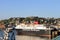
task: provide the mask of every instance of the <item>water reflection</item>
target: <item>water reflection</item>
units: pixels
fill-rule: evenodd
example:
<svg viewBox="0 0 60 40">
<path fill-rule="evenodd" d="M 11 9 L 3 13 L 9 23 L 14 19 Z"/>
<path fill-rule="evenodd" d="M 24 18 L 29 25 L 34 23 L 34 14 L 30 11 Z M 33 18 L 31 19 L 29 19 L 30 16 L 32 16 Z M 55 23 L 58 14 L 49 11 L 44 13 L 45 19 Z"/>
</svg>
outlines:
<svg viewBox="0 0 60 40">
<path fill-rule="evenodd" d="M 22 35 L 18 36 L 17 34 L 16 39 L 17 40 L 50 40 L 48 38 L 40 37 L 34 36 Z"/>
</svg>

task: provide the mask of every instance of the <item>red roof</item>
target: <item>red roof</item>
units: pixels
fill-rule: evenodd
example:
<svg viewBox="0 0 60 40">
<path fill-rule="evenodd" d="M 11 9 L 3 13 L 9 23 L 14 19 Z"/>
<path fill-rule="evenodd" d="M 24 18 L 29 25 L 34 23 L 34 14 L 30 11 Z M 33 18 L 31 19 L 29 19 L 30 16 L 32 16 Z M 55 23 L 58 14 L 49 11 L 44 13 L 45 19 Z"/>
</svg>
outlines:
<svg viewBox="0 0 60 40">
<path fill-rule="evenodd" d="M 38 21 L 34 21 L 34 24 L 38 24 Z"/>
</svg>

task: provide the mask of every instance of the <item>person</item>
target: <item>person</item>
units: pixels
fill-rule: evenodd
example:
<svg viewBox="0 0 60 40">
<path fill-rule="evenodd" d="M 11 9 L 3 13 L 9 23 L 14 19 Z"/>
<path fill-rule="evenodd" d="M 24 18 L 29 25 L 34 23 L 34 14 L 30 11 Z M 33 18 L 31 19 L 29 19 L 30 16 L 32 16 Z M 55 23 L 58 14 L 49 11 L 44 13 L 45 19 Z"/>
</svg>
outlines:
<svg viewBox="0 0 60 40">
<path fill-rule="evenodd" d="M 4 38 L 4 33 L 2 29 L 0 29 L 0 40 L 3 40 Z"/>
<path fill-rule="evenodd" d="M 15 31 L 15 26 L 12 22 L 10 25 L 11 25 L 12 29 L 10 30 L 8 36 L 9 34 L 8 39 L 9 40 L 15 40 L 16 30 Z"/>
<path fill-rule="evenodd" d="M 1 33 L 0 31 L 0 36 L 4 36 L 2 38 L 3 40 L 7 40 L 8 38 L 8 33 L 6 27 L 6 26 L 3 22 L 1 23 L 0 24 L 0 29 Z"/>
<path fill-rule="evenodd" d="M 8 40 L 8 33 L 9 35 L 8 31 L 9 33 L 8 25 L 10 24 L 5 24 L 4 35 L 4 40 Z"/>
</svg>

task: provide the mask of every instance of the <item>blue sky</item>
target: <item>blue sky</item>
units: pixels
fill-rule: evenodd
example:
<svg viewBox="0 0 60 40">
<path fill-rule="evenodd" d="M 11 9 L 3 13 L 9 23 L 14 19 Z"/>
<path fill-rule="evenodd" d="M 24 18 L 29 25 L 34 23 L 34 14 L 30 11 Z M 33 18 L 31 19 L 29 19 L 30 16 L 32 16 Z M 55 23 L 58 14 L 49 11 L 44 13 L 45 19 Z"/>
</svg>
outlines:
<svg viewBox="0 0 60 40">
<path fill-rule="evenodd" d="M 22 17 L 33 16 L 46 17 L 55 17 L 56 18 L 60 17 L 60 0 L 0 0 L 0 19 L 5 19 L 11 17 Z"/>
</svg>

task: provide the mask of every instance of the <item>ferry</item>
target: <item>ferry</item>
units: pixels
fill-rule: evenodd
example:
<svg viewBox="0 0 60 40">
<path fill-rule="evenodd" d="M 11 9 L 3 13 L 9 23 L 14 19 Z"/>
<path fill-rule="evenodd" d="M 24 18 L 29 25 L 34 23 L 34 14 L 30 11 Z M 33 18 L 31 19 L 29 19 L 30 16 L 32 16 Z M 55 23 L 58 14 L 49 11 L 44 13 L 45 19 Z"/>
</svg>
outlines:
<svg viewBox="0 0 60 40">
<path fill-rule="evenodd" d="M 47 37 L 52 36 L 50 34 L 50 30 L 53 30 L 50 28 L 48 28 L 42 24 L 38 25 L 33 25 L 35 26 L 29 25 L 31 26 L 23 25 L 18 25 L 14 28 L 17 30 L 17 34 L 20 35 L 28 35 L 39 36 L 43 36 Z"/>
</svg>

